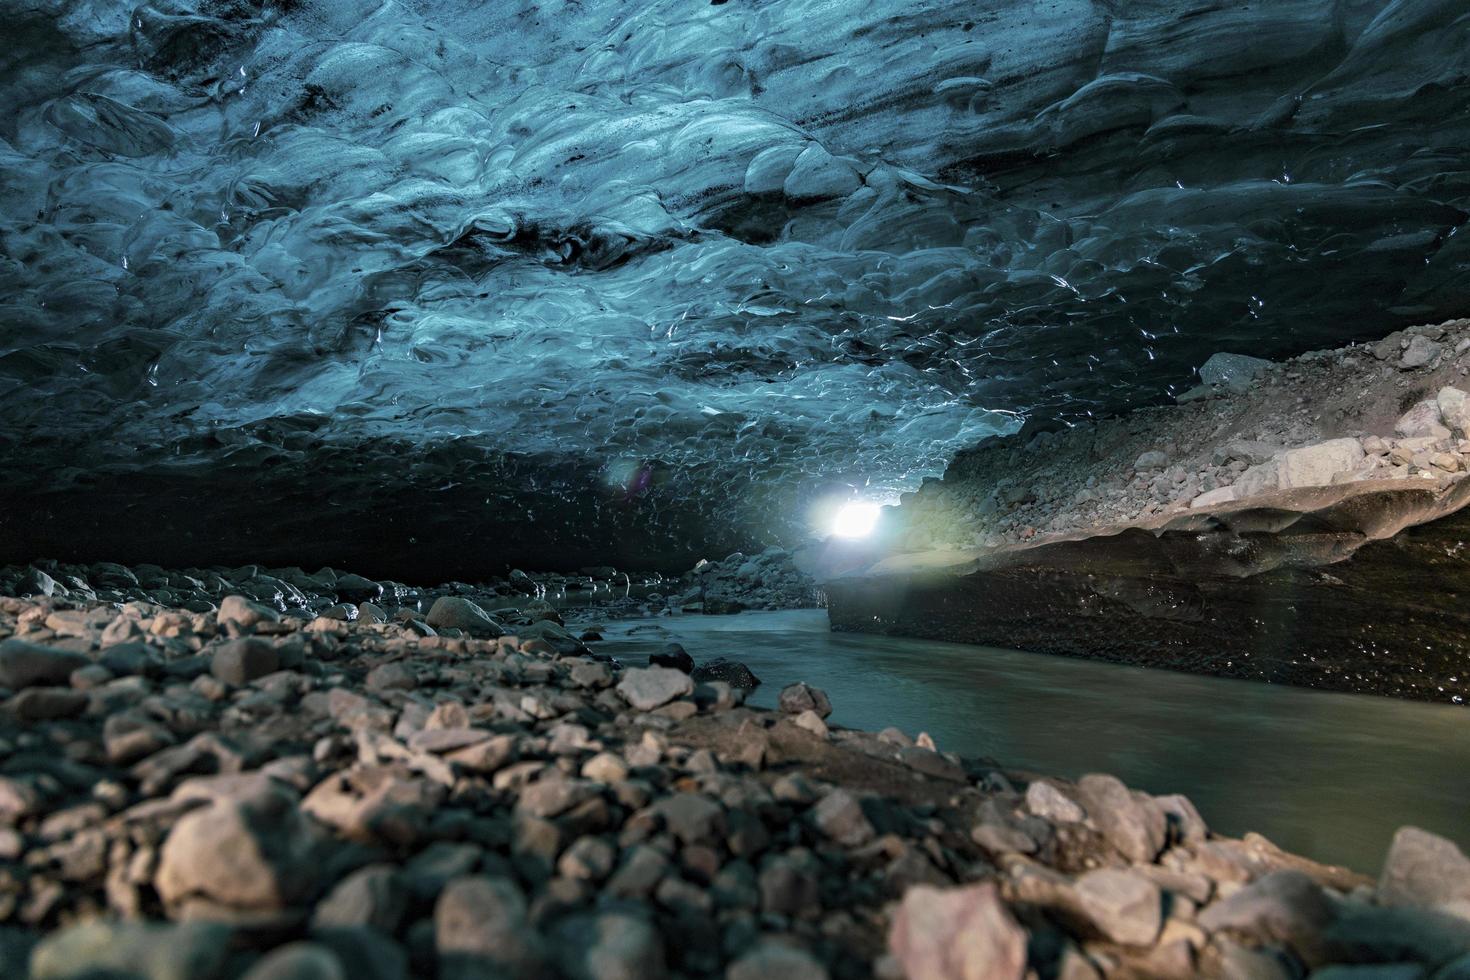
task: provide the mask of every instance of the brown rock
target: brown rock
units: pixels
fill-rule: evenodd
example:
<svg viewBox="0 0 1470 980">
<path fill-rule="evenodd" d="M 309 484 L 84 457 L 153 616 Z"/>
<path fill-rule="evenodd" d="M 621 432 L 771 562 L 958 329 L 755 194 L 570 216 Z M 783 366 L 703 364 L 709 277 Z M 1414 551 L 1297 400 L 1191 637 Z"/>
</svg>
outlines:
<svg viewBox="0 0 1470 980">
<path fill-rule="evenodd" d="M 889 934 L 889 948 L 900 963 L 908 980 L 1022 980 L 1026 964 L 1026 935 L 1000 898 L 994 884 L 988 882 L 960 888 L 942 889 L 921 885 L 909 889 L 892 921 Z"/>
</svg>

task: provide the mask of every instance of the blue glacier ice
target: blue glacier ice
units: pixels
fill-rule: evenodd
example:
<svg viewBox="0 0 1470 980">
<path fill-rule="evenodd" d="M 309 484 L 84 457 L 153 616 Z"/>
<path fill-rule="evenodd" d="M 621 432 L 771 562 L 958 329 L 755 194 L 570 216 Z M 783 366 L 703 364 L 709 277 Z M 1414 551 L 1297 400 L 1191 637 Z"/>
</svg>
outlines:
<svg viewBox="0 0 1470 980">
<path fill-rule="evenodd" d="M 1170 397 L 1215 350 L 1274 356 L 1381 335 L 1394 327 L 1470 311 L 1470 0 L 714 0 L 499 0 L 169 0 L 133 8 L 90 0 L 0 0 L 8 39 L 0 58 L 0 448 L 8 469 L 0 501 L 0 542 L 15 560 L 45 553 L 202 561 L 223 552 L 389 564 L 454 557 L 465 570 L 560 555 L 668 561 L 793 537 L 811 501 L 844 486 L 882 497 L 940 472 L 954 450 L 1033 422 L 1065 422 Z"/>
</svg>

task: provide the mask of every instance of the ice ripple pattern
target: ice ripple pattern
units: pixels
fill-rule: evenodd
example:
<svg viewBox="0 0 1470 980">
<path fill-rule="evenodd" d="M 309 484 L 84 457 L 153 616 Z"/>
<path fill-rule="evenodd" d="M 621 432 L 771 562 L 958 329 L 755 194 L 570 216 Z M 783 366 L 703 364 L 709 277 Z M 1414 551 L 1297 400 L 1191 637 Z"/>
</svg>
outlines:
<svg viewBox="0 0 1470 980">
<path fill-rule="evenodd" d="M 467 460 L 515 457 L 613 482 L 652 468 L 671 505 L 747 524 L 835 482 L 899 490 L 940 471 L 953 450 L 1031 419 L 1064 420 L 1169 396 L 1213 350 L 1286 353 L 1470 309 L 1470 96 L 1470 0 L 966 0 L 734 0 L 730 2 L 178 0 L 132 8 L 74 0 L 2 0 L 9 34 L 0 81 L 10 111 L 0 123 L 0 442 L 19 476 L 51 489 L 137 471 L 310 466 L 323 447 L 374 461 L 372 481 L 425 485 L 457 476 L 419 463 L 445 447 Z"/>
</svg>

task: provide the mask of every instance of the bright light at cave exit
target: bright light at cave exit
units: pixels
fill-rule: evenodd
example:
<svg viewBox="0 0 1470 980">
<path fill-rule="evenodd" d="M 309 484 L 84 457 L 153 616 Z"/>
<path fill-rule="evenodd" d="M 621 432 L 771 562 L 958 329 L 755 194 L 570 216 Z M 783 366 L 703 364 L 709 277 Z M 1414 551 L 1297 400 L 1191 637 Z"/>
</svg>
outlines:
<svg viewBox="0 0 1470 980">
<path fill-rule="evenodd" d="M 842 505 L 835 514 L 832 525 L 832 533 L 838 537 L 852 539 L 867 537 L 875 528 L 880 512 L 880 505 L 871 501 L 852 501 Z"/>
</svg>

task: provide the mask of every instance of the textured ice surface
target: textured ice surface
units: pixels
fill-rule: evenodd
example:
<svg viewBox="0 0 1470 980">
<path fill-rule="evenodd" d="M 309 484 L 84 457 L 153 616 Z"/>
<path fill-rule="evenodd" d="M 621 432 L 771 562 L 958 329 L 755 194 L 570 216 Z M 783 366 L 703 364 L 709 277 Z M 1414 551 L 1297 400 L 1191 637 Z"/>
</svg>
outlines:
<svg viewBox="0 0 1470 980">
<path fill-rule="evenodd" d="M 0 68 L 0 423 L 10 540 L 65 541 L 75 501 L 112 502 L 143 525 L 191 494 L 199 515 L 273 516 L 298 534 L 352 538 L 391 509 L 406 548 L 498 527 L 503 533 L 552 515 L 591 551 L 634 540 L 672 552 L 777 535 L 834 482 L 900 489 L 941 470 L 952 450 L 1031 418 L 1067 418 L 1167 396 L 1216 349 L 1268 356 L 1385 332 L 1399 322 L 1462 314 L 1470 303 L 1470 151 L 1470 0 L 808 0 L 186 1 L 146 5 L 0 0 L 7 36 Z M 82 539 L 97 547 L 114 519 L 89 517 Z M 179 533 L 203 543 L 212 533 L 202 516 Z"/>
</svg>

